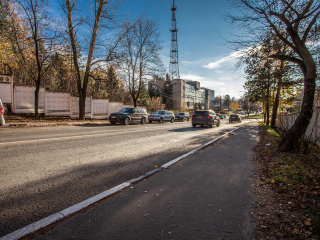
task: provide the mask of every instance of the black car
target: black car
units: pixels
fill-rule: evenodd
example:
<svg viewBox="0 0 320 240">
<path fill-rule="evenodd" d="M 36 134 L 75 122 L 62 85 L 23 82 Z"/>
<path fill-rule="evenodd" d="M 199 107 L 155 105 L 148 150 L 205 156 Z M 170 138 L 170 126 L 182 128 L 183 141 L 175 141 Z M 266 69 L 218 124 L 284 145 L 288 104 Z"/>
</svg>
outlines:
<svg viewBox="0 0 320 240">
<path fill-rule="evenodd" d="M 120 110 L 119 112 L 115 113 L 111 113 L 109 117 L 109 120 L 111 124 L 121 123 L 127 125 L 128 125 L 131 123 L 138 123 L 145 124 L 147 119 L 147 114 L 146 110 L 141 108 L 128 107 Z"/>
<path fill-rule="evenodd" d="M 229 123 L 233 123 L 231 122 L 236 121 L 239 123 L 241 123 L 241 116 L 238 114 L 231 114 L 229 117 Z"/>
<path fill-rule="evenodd" d="M 174 121 L 174 115 L 172 111 L 159 110 L 154 113 L 149 115 L 148 118 L 149 123 L 152 123 L 154 121 L 158 121 L 159 123 L 163 123 L 165 121 L 170 121 L 172 124 Z"/>
<path fill-rule="evenodd" d="M 200 126 L 206 125 L 211 127 L 212 128 L 215 124 L 218 128 L 220 125 L 220 119 L 219 117 L 214 111 L 210 110 L 198 110 L 196 111 L 195 111 L 191 118 L 192 120 L 192 126 L 195 127 L 198 125 L 202 125 Z"/>
<path fill-rule="evenodd" d="M 182 121 L 186 120 L 188 121 L 190 120 L 190 116 L 189 113 L 185 112 L 180 112 L 175 115 L 175 120 L 178 121 Z"/>
</svg>

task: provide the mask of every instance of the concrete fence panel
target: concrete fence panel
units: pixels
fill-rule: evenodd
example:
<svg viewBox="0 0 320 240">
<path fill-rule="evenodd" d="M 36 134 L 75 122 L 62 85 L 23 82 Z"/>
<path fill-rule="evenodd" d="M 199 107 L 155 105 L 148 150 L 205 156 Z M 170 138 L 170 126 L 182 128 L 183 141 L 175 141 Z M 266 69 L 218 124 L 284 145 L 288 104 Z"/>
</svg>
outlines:
<svg viewBox="0 0 320 240">
<path fill-rule="evenodd" d="M 46 95 L 46 115 L 49 116 L 69 116 L 70 114 L 70 95 L 69 93 L 55 92 L 47 92 Z"/>
<path fill-rule="evenodd" d="M 35 87 L 17 86 L 15 86 L 15 91 L 14 89 L 15 95 L 15 99 L 14 103 L 15 113 L 34 113 L 34 108 L 35 96 L 34 91 L 35 93 Z M 45 90 L 44 88 L 40 88 L 39 92 L 39 96 L 38 109 L 39 113 L 45 113 Z"/>
<path fill-rule="evenodd" d="M 108 107 L 109 101 L 106 99 L 93 99 L 93 118 L 107 119 L 108 117 Z"/>
<path fill-rule="evenodd" d="M 43 88 L 40 88 L 39 97 L 39 113 L 43 113 L 47 116 L 70 116 L 70 118 L 79 118 L 79 98 L 71 96 L 70 93 L 62 92 L 51 92 L 47 91 Z M 29 86 L 15 86 L 11 91 L 9 86 L 13 87 L 7 81 L 4 83 L 0 82 L 0 97 L 3 103 L 13 104 L 13 113 L 23 114 L 34 113 L 34 102 L 35 96 L 34 97 L 35 87 Z M 87 96 L 85 104 L 85 117 L 88 118 L 107 119 L 110 113 L 119 111 L 125 106 L 120 102 L 115 102 L 109 103 L 109 99 L 93 99 Z M 7 91 L 12 93 L 12 100 L 10 100 L 10 94 L 5 95 L 3 92 L 7 92 Z M 134 106 L 128 105 L 125 107 L 132 107 Z M 5 98 L 9 98 L 4 101 Z"/>
</svg>

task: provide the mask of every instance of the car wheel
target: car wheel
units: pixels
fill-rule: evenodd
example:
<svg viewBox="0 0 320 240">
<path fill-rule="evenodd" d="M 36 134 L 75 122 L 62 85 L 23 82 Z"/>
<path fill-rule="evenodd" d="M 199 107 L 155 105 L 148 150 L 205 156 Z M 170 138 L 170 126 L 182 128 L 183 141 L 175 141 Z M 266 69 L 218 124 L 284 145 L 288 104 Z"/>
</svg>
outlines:
<svg viewBox="0 0 320 240">
<path fill-rule="evenodd" d="M 221 126 L 220 125 L 220 120 L 218 120 L 217 127 Z"/>
<path fill-rule="evenodd" d="M 196 124 L 192 124 L 192 125 L 195 129 L 196 125 Z"/>
<path fill-rule="evenodd" d="M 163 118 L 160 118 L 159 123 L 163 123 Z"/>
<path fill-rule="evenodd" d="M 214 126 L 214 121 L 208 126 L 211 128 L 215 127 Z"/>
<path fill-rule="evenodd" d="M 174 118 L 172 118 L 171 121 L 172 124 L 174 122 Z"/>
<path fill-rule="evenodd" d="M 146 118 L 143 117 L 141 120 L 141 124 L 143 124 L 143 126 L 146 122 Z"/>
<path fill-rule="evenodd" d="M 116 122 L 112 122 L 114 121 L 110 122 L 112 125 L 116 124 Z"/>
<path fill-rule="evenodd" d="M 182 118 L 181 121 L 184 122 L 184 118 Z"/>
<path fill-rule="evenodd" d="M 190 120 L 190 118 L 187 118 L 188 123 Z"/>
<path fill-rule="evenodd" d="M 124 122 L 125 125 L 129 125 L 130 123 L 130 119 L 128 118 L 126 118 Z"/>
<path fill-rule="evenodd" d="M 149 123 L 152 123 L 151 119 L 150 121 L 149 119 Z"/>
</svg>

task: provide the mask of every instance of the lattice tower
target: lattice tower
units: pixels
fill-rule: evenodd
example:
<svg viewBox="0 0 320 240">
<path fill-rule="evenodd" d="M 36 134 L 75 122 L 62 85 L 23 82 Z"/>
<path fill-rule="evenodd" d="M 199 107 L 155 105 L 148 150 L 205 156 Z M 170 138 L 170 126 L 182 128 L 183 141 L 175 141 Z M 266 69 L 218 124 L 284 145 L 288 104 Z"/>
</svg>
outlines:
<svg viewBox="0 0 320 240">
<path fill-rule="evenodd" d="M 178 29 L 177 31 L 177 26 L 175 14 L 177 8 L 175 4 L 175 0 L 173 0 L 173 4 L 171 9 L 172 13 L 172 17 L 171 30 L 170 28 L 171 34 L 171 44 L 170 61 L 169 72 L 171 76 L 172 79 L 180 78 L 179 71 L 178 51 L 178 46 L 177 35 Z"/>
</svg>

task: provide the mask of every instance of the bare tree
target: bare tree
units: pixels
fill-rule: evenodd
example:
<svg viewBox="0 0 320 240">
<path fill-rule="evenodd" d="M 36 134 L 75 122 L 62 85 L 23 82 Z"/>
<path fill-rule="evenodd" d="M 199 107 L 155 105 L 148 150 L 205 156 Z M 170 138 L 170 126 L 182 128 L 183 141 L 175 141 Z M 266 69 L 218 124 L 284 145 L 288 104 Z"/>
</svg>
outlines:
<svg viewBox="0 0 320 240">
<path fill-rule="evenodd" d="M 229 0 L 232 6 L 242 11 L 243 16 L 239 17 L 229 16 L 233 23 L 238 23 L 250 33 L 256 35 L 260 35 L 266 32 L 266 28 L 271 28 L 275 35 L 296 54 L 293 56 L 288 55 L 284 52 L 270 55 L 269 57 L 281 60 L 291 61 L 299 66 L 304 76 L 304 96 L 301 111 L 293 126 L 285 133 L 280 143 L 280 149 L 283 151 L 291 151 L 295 149 L 297 139 L 302 137 L 306 130 L 312 117 L 315 88 L 316 73 L 317 73 L 316 65 L 312 55 L 312 50 L 307 41 L 314 39 L 314 35 L 319 34 L 319 30 L 316 25 L 319 24 L 320 4 L 314 0 L 259 0 Z"/>
<path fill-rule="evenodd" d="M 142 18 L 137 21 L 137 23 L 125 37 L 122 42 L 122 46 L 124 50 L 124 59 L 120 65 L 121 69 L 123 72 L 127 81 L 128 89 L 133 101 L 135 108 L 139 97 L 142 89 L 143 83 L 148 77 L 152 76 L 157 73 L 163 71 L 162 62 L 160 58 L 160 50 L 162 49 L 162 45 L 160 41 L 160 35 L 155 22 L 149 19 Z"/>
<path fill-rule="evenodd" d="M 88 82 L 93 69 L 101 64 L 113 61 L 117 57 L 116 50 L 120 41 L 132 27 L 128 25 L 124 28 L 120 26 L 120 16 L 118 15 L 118 11 L 121 6 L 121 1 L 116 0 L 110 1 L 105 0 L 89 1 L 87 5 L 75 1 L 65 0 L 65 4 L 61 5 L 67 17 L 69 39 L 71 45 L 76 78 L 79 97 L 79 119 L 81 120 L 85 119 L 85 101 L 87 94 Z M 84 61 L 85 65 L 82 72 L 81 65 Z M 81 58 L 81 54 L 86 55 L 85 59 Z"/>
<path fill-rule="evenodd" d="M 53 52 L 57 50 L 56 40 L 57 38 L 57 33 L 53 26 L 53 19 L 49 14 L 48 10 L 49 6 L 49 2 L 44 0 L 14 0 L 11 5 L 11 13 L 9 22 L 8 35 L 14 54 L 15 54 L 17 63 L 24 68 L 29 77 L 34 81 L 36 87 L 35 94 L 35 105 L 34 103 L 35 118 L 38 119 L 39 97 L 39 92 L 42 81 L 44 71 L 48 59 Z"/>
</svg>

